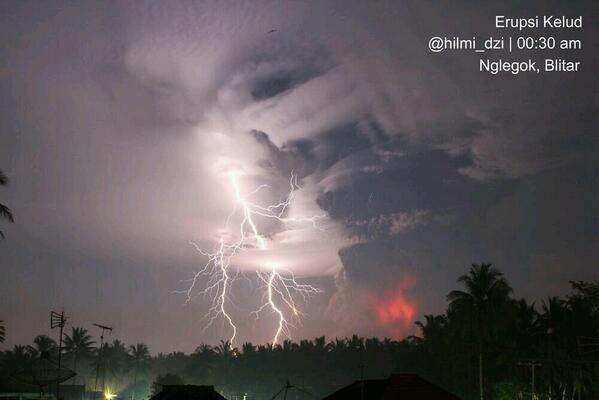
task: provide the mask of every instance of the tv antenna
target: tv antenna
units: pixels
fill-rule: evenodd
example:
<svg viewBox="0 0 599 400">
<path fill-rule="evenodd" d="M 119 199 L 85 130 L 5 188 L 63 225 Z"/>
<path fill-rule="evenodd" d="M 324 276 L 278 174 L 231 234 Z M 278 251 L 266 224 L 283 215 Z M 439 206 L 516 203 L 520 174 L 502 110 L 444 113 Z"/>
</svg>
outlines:
<svg viewBox="0 0 599 400">
<path fill-rule="evenodd" d="M 100 342 L 100 346 L 98 352 L 98 358 L 96 368 L 96 373 L 94 389 L 94 395 L 98 394 L 97 391 L 98 380 L 101 362 L 102 352 L 104 343 L 103 342 L 105 330 L 106 331 L 112 332 L 113 328 L 108 326 L 102 325 L 97 323 L 93 323 L 93 325 L 101 329 Z M 103 370 L 102 393 L 104 392 L 104 368 Z"/>
<path fill-rule="evenodd" d="M 62 344 L 63 340 L 63 329 L 66 323 L 67 318 L 65 316 L 62 310 L 60 314 L 54 311 L 51 311 L 50 320 L 51 329 L 60 328 L 59 338 L 58 357 L 58 369 L 59 371 L 61 368 Z M 57 377 L 56 399 L 59 400 L 60 398 L 60 381 Z"/>
<path fill-rule="evenodd" d="M 294 389 L 306 394 L 311 397 L 313 398 L 317 398 L 316 396 L 309 392 L 304 389 L 304 387 L 299 387 L 291 384 L 289 380 L 287 380 L 286 383 L 271 399 L 272 400 L 276 399 L 279 395 L 283 394 L 283 400 L 286 400 L 288 392 L 290 389 Z"/>
</svg>

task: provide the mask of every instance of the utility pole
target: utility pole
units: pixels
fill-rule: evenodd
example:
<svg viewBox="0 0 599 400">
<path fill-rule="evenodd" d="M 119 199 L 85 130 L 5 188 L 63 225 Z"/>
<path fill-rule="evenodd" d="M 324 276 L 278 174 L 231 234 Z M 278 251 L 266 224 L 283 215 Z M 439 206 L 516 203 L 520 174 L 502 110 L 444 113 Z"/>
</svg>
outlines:
<svg viewBox="0 0 599 400">
<path fill-rule="evenodd" d="M 57 327 L 60 328 L 59 333 L 58 361 L 58 371 L 60 371 L 61 367 L 62 344 L 63 338 L 63 329 L 66 322 L 66 318 L 63 310 L 60 314 L 56 312 L 52 311 L 51 312 L 50 320 L 51 330 Z M 57 400 L 60 400 L 60 381 L 58 377 L 57 380 L 56 396 Z M 60 376 L 60 372 L 56 375 Z"/>
<path fill-rule="evenodd" d="M 99 373 L 100 369 L 101 362 L 101 358 L 103 347 L 104 332 L 107 331 L 112 332 L 112 327 L 110 327 L 95 323 L 93 323 L 93 325 L 101 329 L 100 344 L 100 346 L 98 352 L 98 357 L 96 369 L 96 373 L 94 389 L 94 396 L 97 392 L 97 389 Z M 103 393 L 104 391 L 104 380 L 103 378 L 102 391 Z M 103 370 L 103 376 L 104 374 L 104 368 Z"/>
<path fill-rule="evenodd" d="M 360 399 L 363 400 L 364 400 L 364 366 L 363 357 L 362 355 L 359 367 L 360 369 Z"/>
<path fill-rule="evenodd" d="M 542 364 L 532 359 L 531 360 L 520 362 L 517 363 L 517 365 L 531 368 L 532 377 L 531 388 L 531 398 L 532 400 L 536 400 L 535 383 L 535 368 L 540 366 L 541 368 Z"/>
<path fill-rule="evenodd" d="M 364 358 L 365 348 L 363 344 L 359 344 L 361 345 L 356 346 L 358 350 L 360 353 L 360 360 L 359 364 L 360 376 L 359 380 L 360 390 L 360 400 L 364 400 L 365 383 L 364 380 L 364 371 L 365 365 Z"/>
</svg>

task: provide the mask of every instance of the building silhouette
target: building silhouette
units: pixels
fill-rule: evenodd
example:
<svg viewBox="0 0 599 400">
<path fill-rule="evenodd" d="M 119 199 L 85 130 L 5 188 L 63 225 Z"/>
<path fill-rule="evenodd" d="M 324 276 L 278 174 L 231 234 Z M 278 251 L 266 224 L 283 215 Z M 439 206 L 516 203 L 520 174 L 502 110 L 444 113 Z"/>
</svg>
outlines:
<svg viewBox="0 0 599 400">
<path fill-rule="evenodd" d="M 347 386 L 324 398 L 323 400 L 427 400 L 461 400 L 460 398 L 433 384 L 423 379 L 415 374 L 395 374 L 385 379 L 377 379 L 357 381 Z"/>
<path fill-rule="evenodd" d="M 215 391 L 214 386 L 194 385 L 163 385 L 162 390 L 151 398 L 150 400 L 227 400 L 221 395 Z"/>
</svg>

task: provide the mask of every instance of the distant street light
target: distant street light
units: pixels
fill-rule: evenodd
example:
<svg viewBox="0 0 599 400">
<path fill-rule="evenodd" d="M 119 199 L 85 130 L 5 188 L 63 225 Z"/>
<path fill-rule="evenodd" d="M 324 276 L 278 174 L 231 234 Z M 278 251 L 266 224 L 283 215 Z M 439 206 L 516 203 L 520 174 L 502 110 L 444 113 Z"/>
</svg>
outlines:
<svg viewBox="0 0 599 400">
<path fill-rule="evenodd" d="M 114 400 L 117 396 L 117 394 L 112 392 L 113 391 L 109 388 L 107 388 L 104 392 L 104 399 L 107 400 Z"/>
</svg>

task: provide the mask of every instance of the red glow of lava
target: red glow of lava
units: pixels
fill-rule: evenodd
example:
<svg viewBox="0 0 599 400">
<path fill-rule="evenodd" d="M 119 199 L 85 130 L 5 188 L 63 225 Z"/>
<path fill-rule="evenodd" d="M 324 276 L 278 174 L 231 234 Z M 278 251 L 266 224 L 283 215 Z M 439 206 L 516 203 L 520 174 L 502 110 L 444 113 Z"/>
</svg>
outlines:
<svg viewBox="0 0 599 400">
<path fill-rule="evenodd" d="M 416 283 L 415 277 L 406 274 L 399 283 L 396 289 L 388 292 L 381 298 L 375 295 L 370 294 L 369 299 L 374 311 L 378 324 L 387 328 L 396 336 L 401 336 L 403 332 L 412 325 L 417 309 L 415 302 L 406 296 L 406 291 L 414 287 Z"/>
</svg>

